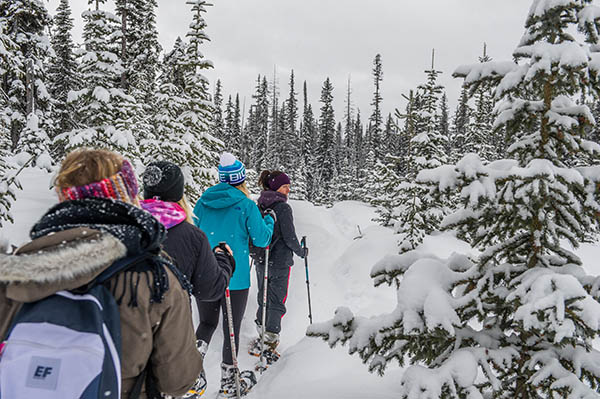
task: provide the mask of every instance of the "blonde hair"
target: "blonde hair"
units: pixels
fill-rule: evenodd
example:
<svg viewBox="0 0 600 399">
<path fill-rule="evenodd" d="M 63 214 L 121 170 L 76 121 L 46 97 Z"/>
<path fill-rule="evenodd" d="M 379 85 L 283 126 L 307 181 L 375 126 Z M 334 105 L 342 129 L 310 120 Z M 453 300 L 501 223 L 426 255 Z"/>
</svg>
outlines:
<svg viewBox="0 0 600 399">
<path fill-rule="evenodd" d="M 185 193 L 182 198 L 178 201 L 177 200 L 177 204 L 181 206 L 185 212 L 186 213 L 186 217 L 185 221 L 191 224 L 194 224 L 192 216 L 192 209 L 189 203 L 186 198 Z"/>
<path fill-rule="evenodd" d="M 70 152 L 64 159 L 54 181 L 54 185 L 58 191 L 69 187 L 86 185 L 113 176 L 122 168 L 124 159 L 120 154 L 108 150 L 83 148 Z"/>
<path fill-rule="evenodd" d="M 233 186 L 234 187 L 236 188 L 246 195 L 246 197 L 250 198 L 250 193 L 246 183 L 246 181 L 245 181 L 241 183 L 241 184 Z"/>
</svg>

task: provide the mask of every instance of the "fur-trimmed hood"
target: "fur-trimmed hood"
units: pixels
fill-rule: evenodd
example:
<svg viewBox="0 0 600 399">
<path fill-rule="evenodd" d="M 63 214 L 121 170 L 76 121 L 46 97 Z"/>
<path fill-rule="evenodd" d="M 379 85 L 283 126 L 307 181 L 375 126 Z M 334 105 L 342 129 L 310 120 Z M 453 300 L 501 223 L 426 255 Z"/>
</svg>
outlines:
<svg viewBox="0 0 600 399">
<path fill-rule="evenodd" d="M 7 290 L 7 298 L 23 302 L 29 302 L 43 298 L 60 290 L 77 288 L 90 282 L 115 261 L 127 255 L 127 249 L 125 245 L 111 234 L 88 228 L 75 228 L 47 235 L 34 240 L 17 250 L 14 255 L 0 255 L 0 283 L 8 285 Z"/>
<path fill-rule="evenodd" d="M 91 198 L 82 200 L 65 201 L 53 207 L 33 226 L 30 234 L 33 241 L 18 249 L 14 255 L 0 255 L 0 285 L 6 285 L 6 297 L 21 302 L 29 302 L 43 298 L 60 290 L 73 290 L 90 282 L 117 259 L 127 256 L 133 256 L 148 251 L 158 251 L 166 236 L 166 228 L 147 212 L 130 204 L 109 199 L 97 198 Z"/>
</svg>

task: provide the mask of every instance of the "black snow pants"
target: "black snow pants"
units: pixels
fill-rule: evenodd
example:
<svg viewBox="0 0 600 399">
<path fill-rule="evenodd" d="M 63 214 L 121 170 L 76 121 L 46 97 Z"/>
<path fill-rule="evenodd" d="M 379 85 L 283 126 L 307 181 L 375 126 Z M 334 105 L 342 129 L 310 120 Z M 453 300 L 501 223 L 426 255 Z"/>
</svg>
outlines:
<svg viewBox="0 0 600 399">
<path fill-rule="evenodd" d="M 268 275 L 267 302 L 266 331 L 279 334 L 281 330 L 281 320 L 286 312 L 285 304 L 288 293 L 289 280 L 291 272 L 291 266 L 285 267 L 271 265 L 269 267 Z M 258 308 L 256 316 L 256 325 L 262 325 L 263 290 L 265 266 L 264 264 L 257 263 L 256 268 L 258 287 L 258 293 L 257 297 L 258 303 Z"/>
</svg>

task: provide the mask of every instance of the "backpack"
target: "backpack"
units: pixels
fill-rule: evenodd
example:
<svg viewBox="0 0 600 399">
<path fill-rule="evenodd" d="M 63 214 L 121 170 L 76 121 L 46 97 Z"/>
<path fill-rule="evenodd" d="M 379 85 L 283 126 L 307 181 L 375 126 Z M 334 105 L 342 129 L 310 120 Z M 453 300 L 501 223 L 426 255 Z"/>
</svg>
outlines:
<svg viewBox="0 0 600 399">
<path fill-rule="evenodd" d="M 117 273 L 149 256 L 143 254 L 138 256 L 121 259 L 102 272 L 89 286 L 73 291 L 61 291 L 38 301 L 24 304 L 15 316 L 0 355 L 0 399 L 28 399 L 33 398 L 56 399 L 121 399 L 121 334 L 119 308 L 113 295 L 102 283 Z"/>
</svg>

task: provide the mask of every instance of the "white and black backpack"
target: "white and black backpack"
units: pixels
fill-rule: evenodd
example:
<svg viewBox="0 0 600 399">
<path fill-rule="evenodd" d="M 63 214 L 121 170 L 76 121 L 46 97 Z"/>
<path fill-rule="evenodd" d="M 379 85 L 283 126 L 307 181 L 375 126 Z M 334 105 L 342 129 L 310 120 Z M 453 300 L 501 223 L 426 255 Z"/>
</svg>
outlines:
<svg viewBox="0 0 600 399">
<path fill-rule="evenodd" d="M 121 399 L 121 331 L 118 305 L 113 295 L 102 283 L 117 273 L 147 256 L 141 255 L 136 257 L 121 259 L 108 268 L 81 292 L 60 291 L 55 294 L 35 302 L 24 304 L 15 316 L 0 355 L 0 399 Z"/>
</svg>

